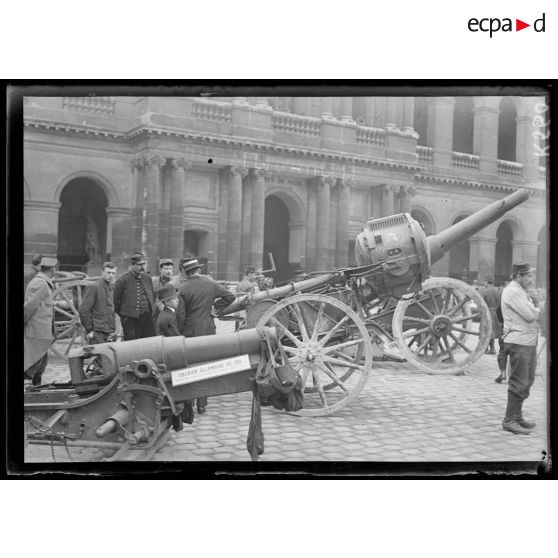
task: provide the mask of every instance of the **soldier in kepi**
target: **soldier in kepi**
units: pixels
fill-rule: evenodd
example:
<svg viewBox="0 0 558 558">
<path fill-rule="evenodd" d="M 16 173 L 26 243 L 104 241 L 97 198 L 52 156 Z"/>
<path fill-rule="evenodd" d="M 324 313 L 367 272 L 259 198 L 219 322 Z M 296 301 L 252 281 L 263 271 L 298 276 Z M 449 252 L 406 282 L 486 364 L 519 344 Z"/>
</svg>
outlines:
<svg viewBox="0 0 558 558">
<path fill-rule="evenodd" d="M 503 290 L 501 302 L 501 308 L 504 321 L 503 333 L 504 349 L 510 360 L 510 373 L 508 391 L 508 399 L 506 412 L 502 425 L 504 429 L 517 434 L 529 434 L 536 424 L 524 419 L 522 412 L 523 403 L 528 397 L 535 378 L 536 366 L 536 349 L 539 327 L 537 320 L 544 305 L 535 295 L 534 270 L 528 263 L 513 263 L 512 280 Z"/>
<path fill-rule="evenodd" d="M 216 329 L 213 312 L 213 305 L 218 312 L 224 309 L 235 300 L 235 295 L 209 277 L 200 274 L 201 266 L 197 259 L 182 261 L 181 273 L 185 279 L 179 283 L 180 308 L 184 314 L 177 316 L 183 337 L 194 337 L 215 334 Z M 198 414 L 204 413 L 207 403 L 207 398 L 198 398 L 197 403 Z"/>
<path fill-rule="evenodd" d="M 120 316 L 125 341 L 154 336 L 155 330 L 153 317 L 154 311 L 154 294 L 152 281 L 146 272 L 146 258 L 141 252 L 134 252 L 131 258 L 131 269 L 116 280 L 114 291 L 114 300 L 115 312 Z"/>
<path fill-rule="evenodd" d="M 54 339 L 54 307 L 68 308 L 68 303 L 64 301 L 56 301 L 53 296 L 54 290 L 53 280 L 58 263 L 55 258 L 42 257 L 39 263 L 39 271 L 31 280 L 26 289 L 24 307 L 24 373 L 27 378 L 32 380 L 32 385 L 40 385 L 48 362 L 48 351 Z"/>
</svg>

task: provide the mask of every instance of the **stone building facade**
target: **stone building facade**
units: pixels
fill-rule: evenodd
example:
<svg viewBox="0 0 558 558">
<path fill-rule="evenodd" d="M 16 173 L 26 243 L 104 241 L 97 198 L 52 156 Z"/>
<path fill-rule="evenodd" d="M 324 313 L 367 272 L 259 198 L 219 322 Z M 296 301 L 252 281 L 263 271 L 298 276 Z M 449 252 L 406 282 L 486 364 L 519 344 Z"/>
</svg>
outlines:
<svg viewBox="0 0 558 558">
<path fill-rule="evenodd" d="M 408 211 L 424 225 L 427 233 L 439 232 L 464 217 L 523 186 L 532 192 L 529 200 L 452 251 L 433 267 L 433 275 L 480 278 L 493 273 L 500 282 L 510 272 L 512 259 L 538 263 L 540 283 L 546 271 L 546 218 L 545 97 L 242 97 L 222 98 L 162 97 L 24 97 L 24 220 L 25 260 L 28 265 L 34 252 L 58 256 L 62 269 L 97 273 L 103 260 L 111 259 L 124 270 L 131 252 L 140 248 L 147 256 L 149 269 L 155 274 L 159 257 L 176 259 L 190 251 L 207 263 L 207 271 L 218 279 L 237 280 L 246 264 L 269 268 L 267 253 L 272 252 L 277 268 L 276 281 L 287 280 L 299 266 L 309 271 L 354 265 L 354 238 L 369 218 Z"/>
</svg>

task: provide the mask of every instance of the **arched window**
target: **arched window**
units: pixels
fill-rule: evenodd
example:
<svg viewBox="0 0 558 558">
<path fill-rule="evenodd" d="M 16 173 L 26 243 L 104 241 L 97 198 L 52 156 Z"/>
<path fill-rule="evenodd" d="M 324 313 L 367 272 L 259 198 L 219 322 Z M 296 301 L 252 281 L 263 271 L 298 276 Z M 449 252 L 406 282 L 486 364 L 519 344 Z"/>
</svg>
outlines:
<svg viewBox="0 0 558 558">
<path fill-rule="evenodd" d="M 473 154 L 473 128 L 474 124 L 473 101 L 473 97 L 456 97 L 456 102 L 454 106 L 453 142 L 453 151 L 463 153 Z"/>
<path fill-rule="evenodd" d="M 414 130 L 418 133 L 419 137 L 416 144 L 423 146 L 427 146 L 427 135 L 428 105 L 431 99 L 427 97 L 416 97 L 414 101 Z"/>
<path fill-rule="evenodd" d="M 516 161 L 516 123 L 517 113 L 513 103 L 508 97 L 503 97 L 500 106 L 500 112 L 498 126 L 498 153 L 497 158 L 501 160 L 512 161 Z"/>
<path fill-rule="evenodd" d="M 496 284 L 502 284 L 507 280 L 508 280 L 512 271 L 513 247 L 512 243 L 513 239 L 513 231 L 508 221 L 504 221 L 499 226 L 496 233 L 495 260 L 495 267 L 494 276 Z"/>
</svg>

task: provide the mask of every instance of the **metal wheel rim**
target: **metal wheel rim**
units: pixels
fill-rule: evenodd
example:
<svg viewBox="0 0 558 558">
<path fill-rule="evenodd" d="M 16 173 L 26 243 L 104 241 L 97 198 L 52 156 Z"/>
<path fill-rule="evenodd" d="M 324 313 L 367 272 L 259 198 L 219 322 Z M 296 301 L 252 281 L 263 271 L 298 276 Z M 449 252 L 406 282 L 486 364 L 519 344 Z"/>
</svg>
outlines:
<svg viewBox="0 0 558 558">
<path fill-rule="evenodd" d="M 263 314 L 257 324 L 258 328 L 268 325 L 277 327 L 279 343 L 285 337 L 292 345 L 283 344 L 291 363 L 300 373 L 305 385 L 305 404 L 309 396 L 313 398 L 311 402 L 320 402 L 321 406 L 314 408 L 305 408 L 291 414 L 302 416 L 325 416 L 336 412 L 356 399 L 366 382 L 372 366 L 372 341 L 364 323 L 357 313 L 344 303 L 325 295 L 300 294 L 282 300 Z M 292 311 L 303 302 L 316 303 L 318 310 L 317 319 L 312 330 L 301 333 L 300 345 L 295 344 L 292 332 L 285 333 L 285 327 L 277 325 L 278 321 L 273 319 L 274 315 L 291 306 Z M 320 325 L 324 325 L 327 319 L 322 316 L 327 304 L 343 312 L 344 318 L 326 333 L 320 330 Z M 352 338 L 338 343 L 332 342 L 341 331 L 345 324 L 350 327 Z M 321 378 L 328 378 L 328 382 L 336 384 L 333 388 L 327 390 L 327 396 Z M 344 353 L 353 346 L 358 347 L 354 357 Z M 306 385 L 313 382 L 315 389 L 306 391 Z M 350 387 L 345 382 L 354 375 Z M 309 351 L 314 359 L 307 360 Z M 303 318 L 304 330 L 307 326 Z M 350 375 L 346 369 L 352 369 Z M 331 376 L 332 371 L 337 380 Z M 335 352 L 335 357 L 329 356 Z"/>
</svg>

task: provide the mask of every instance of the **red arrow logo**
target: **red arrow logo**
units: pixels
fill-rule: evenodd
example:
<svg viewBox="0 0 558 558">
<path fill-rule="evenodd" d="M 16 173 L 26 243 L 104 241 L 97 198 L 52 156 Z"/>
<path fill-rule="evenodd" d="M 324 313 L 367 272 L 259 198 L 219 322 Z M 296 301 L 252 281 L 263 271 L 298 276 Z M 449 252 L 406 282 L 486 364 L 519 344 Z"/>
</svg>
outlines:
<svg viewBox="0 0 558 558">
<path fill-rule="evenodd" d="M 530 24 L 523 22 L 522 20 L 516 19 L 516 31 L 519 31 L 528 27 L 530 27 Z"/>
</svg>

